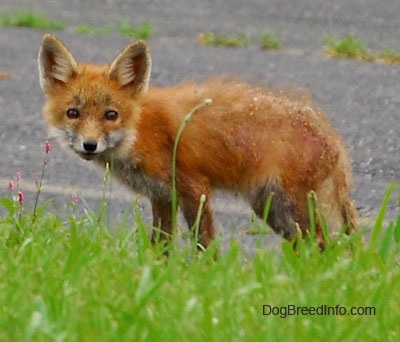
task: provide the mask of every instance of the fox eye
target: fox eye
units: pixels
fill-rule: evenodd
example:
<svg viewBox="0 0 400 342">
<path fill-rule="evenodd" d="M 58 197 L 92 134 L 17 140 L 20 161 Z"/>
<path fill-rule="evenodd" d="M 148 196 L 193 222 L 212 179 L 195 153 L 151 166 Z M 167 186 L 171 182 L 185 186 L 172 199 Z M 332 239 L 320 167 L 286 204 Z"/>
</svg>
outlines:
<svg viewBox="0 0 400 342">
<path fill-rule="evenodd" d="M 117 112 L 113 110 L 110 110 L 106 112 L 104 118 L 109 121 L 115 121 L 118 117 L 119 116 Z"/>
<path fill-rule="evenodd" d="M 79 118 L 80 114 L 78 110 L 74 108 L 69 108 L 71 109 L 68 109 L 66 114 L 68 118 L 72 119 L 76 119 Z"/>
</svg>

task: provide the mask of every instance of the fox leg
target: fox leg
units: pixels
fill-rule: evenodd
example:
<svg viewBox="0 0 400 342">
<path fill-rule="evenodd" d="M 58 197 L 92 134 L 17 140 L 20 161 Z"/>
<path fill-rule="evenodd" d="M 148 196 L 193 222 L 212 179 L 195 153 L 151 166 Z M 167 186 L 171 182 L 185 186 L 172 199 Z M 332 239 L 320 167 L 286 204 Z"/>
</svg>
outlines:
<svg viewBox="0 0 400 342">
<path fill-rule="evenodd" d="M 263 219 L 265 207 L 269 197 L 272 196 L 271 200 L 271 204 L 267 219 L 267 222 L 276 233 L 281 235 L 288 240 L 292 240 L 297 234 L 296 223 L 294 217 L 294 206 L 280 184 L 274 181 L 271 181 L 253 190 L 250 194 L 249 200 L 251 206 L 257 215 Z"/>
<path fill-rule="evenodd" d="M 198 241 L 203 247 L 207 247 L 212 241 L 214 237 L 215 231 L 210 203 L 211 189 L 207 180 L 203 179 L 200 181 L 193 182 L 191 179 L 189 182 L 184 182 L 180 181 L 178 186 L 179 194 L 179 201 L 180 207 L 183 212 L 189 228 L 192 229 L 197 217 L 200 205 L 200 199 L 203 194 L 207 197 L 203 205 L 199 226 L 198 235 Z"/>
<path fill-rule="evenodd" d="M 343 207 L 343 215 L 346 225 L 346 234 L 349 234 L 358 230 L 358 226 L 357 225 L 356 220 L 358 216 L 357 210 L 355 209 L 354 204 L 349 200 L 351 199 L 347 199 L 344 204 Z"/>
<path fill-rule="evenodd" d="M 160 240 L 164 242 L 169 242 L 172 232 L 172 207 L 170 201 L 163 201 L 151 200 L 153 217 L 153 229 L 151 239 L 151 241 L 153 244 Z"/>
<path fill-rule="evenodd" d="M 348 234 L 357 230 L 356 217 L 357 219 L 357 213 L 352 203 L 349 198 L 349 191 L 345 184 L 343 184 L 345 177 L 344 175 L 341 177 L 336 177 L 336 179 L 332 177 L 327 178 L 317 192 L 317 201 L 332 233 L 337 233 L 345 227 L 345 233 Z"/>
</svg>

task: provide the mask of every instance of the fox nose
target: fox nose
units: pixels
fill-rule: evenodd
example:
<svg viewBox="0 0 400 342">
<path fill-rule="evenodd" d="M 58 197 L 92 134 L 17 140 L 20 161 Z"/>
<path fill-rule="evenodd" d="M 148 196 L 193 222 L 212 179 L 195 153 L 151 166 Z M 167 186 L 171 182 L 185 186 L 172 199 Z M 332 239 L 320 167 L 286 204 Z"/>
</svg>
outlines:
<svg viewBox="0 0 400 342">
<path fill-rule="evenodd" d="M 88 140 L 83 143 L 83 147 L 86 152 L 95 152 L 97 148 L 97 142 L 93 140 Z"/>
</svg>

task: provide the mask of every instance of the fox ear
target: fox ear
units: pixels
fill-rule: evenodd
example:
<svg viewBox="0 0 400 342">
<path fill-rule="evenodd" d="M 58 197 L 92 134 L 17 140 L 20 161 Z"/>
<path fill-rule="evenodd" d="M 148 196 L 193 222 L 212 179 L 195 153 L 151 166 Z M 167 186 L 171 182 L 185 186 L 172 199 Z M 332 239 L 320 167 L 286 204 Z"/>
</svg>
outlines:
<svg viewBox="0 0 400 342">
<path fill-rule="evenodd" d="M 43 38 L 41 44 L 38 56 L 39 79 L 42 90 L 45 91 L 59 84 L 65 83 L 75 76 L 79 74 L 79 68 L 74 58 L 65 46 L 57 38 L 47 33 Z"/>
<path fill-rule="evenodd" d="M 147 90 L 148 87 L 151 69 L 151 58 L 147 44 L 143 41 L 138 41 L 131 44 L 122 51 L 115 59 L 112 63 L 109 70 L 109 78 L 117 81 L 122 87 L 126 87 L 132 92 L 134 96 L 144 94 Z"/>
</svg>

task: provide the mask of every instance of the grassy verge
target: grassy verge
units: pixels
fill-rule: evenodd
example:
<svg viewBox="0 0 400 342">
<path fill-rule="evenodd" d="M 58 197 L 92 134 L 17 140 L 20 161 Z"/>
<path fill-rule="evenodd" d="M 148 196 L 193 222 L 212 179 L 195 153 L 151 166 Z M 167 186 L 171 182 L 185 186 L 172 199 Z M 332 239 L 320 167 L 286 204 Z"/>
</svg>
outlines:
<svg viewBox="0 0 400 342">
<path fill-rule="evenodd" d="M 400 53 L 390 48 L 383 49 L 382 51 L 371 51 L 366 48 L 363 41 L 348 34 L 339 40 L 329 36 L 325 38 L 325 55 L 338 58 L 347 58 L 358 59 L 368 61 L 390 63 L 400 63 Z M 54 21 L 45 14 L 26 10 L 21 10 L 15 13 L 0 13 L 0 26 L 23 27 L 27 27 L 42 30 L 63 30 L 67 25 L 62 21 Z M 123 37 L 130 37 L 138 39 L 148 39 L 153 36 L 154 30 L 150 22 L 145 22 L 138 26 L 133 26 L 125 21 L 118 24 L 109 23 L 103 26 L 96 26 L 84 24 L 79 25 L 74 28 L 76 32 L 80 34 L 105 35 L 116 31 Z M 200 32 L 197 37 L 197 43 L 208 46 L 249 47 L 249 38 L 244 34 L 216 34 L 212 32 Z M 264 50 L 276 50 L 281 49 L 281 42 L 277 34 L 272 31 L 268 31 L 260 35 L 260 47 Z"/>
<path fill-rule="evenodd" d="M 63 21 L 54 21 L 45 14 L 26 10 L 21 10 L 16 13 L 0 13 L 0 26 L 17 27 L 27 27 L 42 30 L 62 30 L 67 26 Z M 139 39 L 149 39 L 153 34 L 153 29 L 150 23 L 146 22 L 138 26 L 133 26 L 126 22 L 122 22 L 118 24 L 107 24 L 100 27 L 84 24 L 76 26 L 75 31 L 81 34 L 88 34 L 103 35 L 108 34 L 113 31 L 117 31 L 122 37 L 133 37 Z"/>
<path fill-rule="evenodd" d="M 278 36 L 275 32 L 269 31 L 271 32 L 266 32 L 262 35 L 260 40 L 261 48 L 265 50 L 277 50 L 281 48 L 281 44 L 280 40 Z"/>
<path fill-rule="evenodd" d="M 247 38 L 244 34 L 232 35 L 223 35 L 215 34 L 211 32 L 200 32 L 197 38 L 199 43 L 203 45 L 216 46 L 239 47 L 247 47 L 249 43 Z"/>
<path fill-rule="evenodd" d="M 10 185 L 11 196 L 0 199 L 0 204 L 7 213 L 0 218 L 0 340 L 15 341 L 80 340 L 123 341 L 164 340 L 166 336 L 173 340 L 209 341 L 276 340 L 399 340 L 400 273 L 398 259 L 400 248 L 400 217 L 393 222 L 384 223 L 385 211 L 396 186 L 391 185 L 381 207 L 367 244 L 362 244 L 363 230 L 349 237 L 342 236 L 330 242 L 322 254 L 315 245 L 300 240 L 296 253 L 290 243 L 282 241 L 282 252 L 279 256 L 258 245 L 254 257 L 248 257 L 237 243 L 233 242 L 219 258 L 214 259 L 220 246 L 218 242 L 202 253 L 198 254 L 196 245 L 190 241 L 172 245 L 168 258 L 163 257 L 163 246 L 151 246 L 148 236 L 148 229 L 138 212 L 134 222 L 119 224 L 112 232 L 105 222 L 106 198 L 98 213 L 88 212 L 78 217 L 75 210 L 80 203 L 73 198 L 71 212 L 66 222 L 46 210 L 45 206 L 36 198 L 33 212 L 27 211 L 22 190 L 18 184 L 20 177 L 18 173 Z M 37 183 L 39 195 L 51 147 L 47 141 L 42 173 Z"/>
<path fill-rule="evenodd" d="M 85 34 L 104 35 L 116 30 L 120 33 L 121 36 L 126 37 L 133 37 L 139 39 L 149 39 L 153 34 L 153 30 L 151 24 L 148 22 L 146 22 L 141 25 L 135 27 L 127 23 L 121 23 L 117 25 L 108 24 L 101 27 L 97 27 L 89 25 L 81 25 L 76 28 L 76 32 L 81 34 Z"/>
<path fill-rule="evenodd" d="M 129 37 L 133 37 L 141 39 L 149 39 L 153 34 L 153 29 L 150 23 L 146 22 L 141 25 L 135 27 L 127 23 L 120 23 L 118 29 L 121 35 L 122 36 Z"/>
<path fill-rule="evenodd" d="M 210 46 L 242 47 L 241 48 L 249 46 L 249 41 L 248 37 L 244 34 L 238 34 L 234 35 L 230 34 L 216 34 L 212 32 L 200 32 L 197 37 L 198 43 L 203 45 Z M 275 32 L 271 31 L 265 31 L 260 37 L 260 45 L 263 50 L 277 50 L 281 48 L 281 44 L 280 40 L 278 36 Z"/>
<path fill-rule="evenodd" d="M 111 25 L 105 25 L 101 27 L 97 27 L 90 25 L 83 24 L 78 26 L 75 29 L 76 32 L 80 34 L 87 34 L 100 35 L 104 35 L 110 33 L 112 30 L 113 29 Z"/>
<path fill-rule="evenodd" d="M 33 215 L 24 211 L 20 216 L 18 204 L 16 210 L 1 218 L 0 253 L 2 262 L 0 268 L 0 334 L 1 340 L 135 340 L 161 340 L 166 336 L 179 340 L 288 340 L 311 339 L 351 340 L 367 338 L 378 340 L 395 340 L 399 338 L 398 323 L 400 316 L 400 276 L 398 262 L 398 238 L 399 222 L 389 224 L 376 238 L 379 244 L 370 248 L 360 245 L 361 234 L 332 243 L 322 255 L 317 249 L 303 243 L 295 253 L 289 243 L 283 241 L 281 257 L 259 247 L 254 258 L 247 259 L 235 242 L 218 260 L 214 260 L 213 248 L 219 248 L 218 243 L 200 255 L 192 246 L 173 248 L 167 260 L 162 255 L 162 248 L 151 248 L 146 229 L 139 216 L 132 227 L 121 226 L 112 233 L 92 212 L 78 218 L 72 215 L 64 222 L 52 214 Z"/>
<path fill-rule="evenodd" d="M 400 63 L 400 53 L 397 52 L 391 49 L 385 49 L 381 51 L 370 51 L 365 47 L 365 43 L 361 40 L 356 38 L 349 34 L 341 39 L 335 39 L 329 36 L 325 39 L 326 43 L 326 47 L 325 51 L 326 55 L 334 57 L 360 59 L 370 61 L 380 61 L 390 63 Z"/>
<path fill-rule="evenodd" d="M 61 30 L 65 28 L 65 23 L 61 21 L 55 21 L 51 19 L 46 15 L 42 13 L 33 12 L 31 11 L 22 10 L 14 14 L 8 13 L 0 13 L 0 24 L 4 26 L 8 26 L 27 27 L 44 30 L 50 29 L 53 30 Z"/>
</svg>

